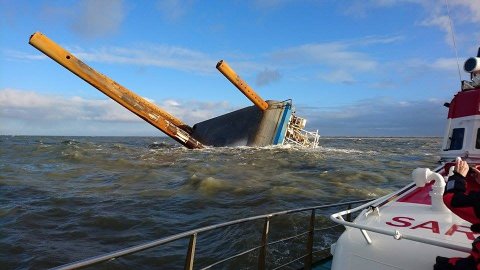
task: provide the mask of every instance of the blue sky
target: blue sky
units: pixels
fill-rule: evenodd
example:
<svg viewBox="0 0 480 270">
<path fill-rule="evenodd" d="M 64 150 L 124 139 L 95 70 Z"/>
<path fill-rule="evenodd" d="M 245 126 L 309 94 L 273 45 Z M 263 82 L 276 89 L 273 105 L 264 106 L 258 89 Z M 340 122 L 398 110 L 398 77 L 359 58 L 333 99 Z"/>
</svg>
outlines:
<svg viewBox="0 0 480 270">
<path fill-rule="evenodd" d="M 223 59 L 265 99 L 283 100 L 292 99 L 298 115 L 308 118 L 307 129 L 316 129 L 325 136 L 443 136 L 447 111 L 442 105 L 457 92 L 460 84 L 448 15 L 444 0 L 279 0 L 207 1 L 191 0 L 129 1 L 112 0 L 62 1 L 0 1 L 0 134 L 21 135 L 158 135 L 162 134 L 47 57 L 28 44 L 29 37 L 36 31 L 42 32 L 94 68 L 131 90 L 155 103 L 190 125 L 252 104 L 214 68 L 218 60 Z M 476 55 L 480 41 L 480 0 L 449 0 L 450 9 L 461 68 L 465 59 Z M 467 79 L 469 75 L 461 71 L 462 78 Z"/>
</svg>

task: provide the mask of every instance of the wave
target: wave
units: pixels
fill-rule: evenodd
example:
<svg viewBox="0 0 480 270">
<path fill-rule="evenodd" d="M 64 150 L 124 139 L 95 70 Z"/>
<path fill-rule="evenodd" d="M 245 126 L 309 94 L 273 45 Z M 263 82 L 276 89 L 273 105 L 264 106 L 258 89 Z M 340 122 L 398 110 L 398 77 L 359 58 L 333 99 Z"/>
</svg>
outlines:
<svg viewBox="0 0 480 270">
<path fill-rule="evenodd" d="M 435 158 L 441 143 L 438 138 L 428 139 L 403 138 L 395 139 L 321 138 L 321 146 L 316 149 L 304 149 L 290 146 L 242 147 L 207 148 L 191 150 L 178 146 L 175 142 L 155 137 L 16 137 L 2 138 L 2 154 L 0 158 L 0 193 L 2 229 L 6 236 L 0 242 L 0 249 L 7 251 L 2 262 L 10 268 L 52 268 L 52 258 L 71 259 L 58 254 L 58 250 L 66 250 L 78 259 L 85 255 L 97 255 L 102 251 L 110 251 L 130 245 L 130 241 L 144 242 L 197 227 L 269 212 L 356 199 L 373 198 L 387 194 L 410 182 L 410 170 L 418 166 L 434 168 L 437 164 Z M 124 260 L 124 268 L 135 268 L 131 261 Z M 171 246 L 170 250 L 184 252 L 185 247 Z M 136 259 L 140 266 L 147 260 L 140 256 Z M 207 261 L 219 254 L 208 253 Z M 32 250 L 41 256 L 31 257 Z"/>
</svg>

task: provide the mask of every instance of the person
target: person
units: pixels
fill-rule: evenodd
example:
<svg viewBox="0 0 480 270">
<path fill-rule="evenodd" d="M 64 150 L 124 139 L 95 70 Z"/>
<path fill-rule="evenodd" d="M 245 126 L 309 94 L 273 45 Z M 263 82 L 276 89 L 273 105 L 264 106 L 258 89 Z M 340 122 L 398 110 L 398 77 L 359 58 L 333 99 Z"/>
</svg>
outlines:
<svg viewBox="0 0 480 270">
<path fill-rule="evenodd" d="M 455 214 L 472 224 L 470 229 L 475 233 L 480 233 L 480 166 L 470 167 L 467 162 L 457 158 L 454 169 L 453 175 L 449 177 L 446 185 L 443 200 L 446 206 Z M 473 241 L 471 251 L 469 256 L 465 258 L 456 257 L 452 258 L 437 256 L 434 270 L 480 270 L 480 236 Z"/>
</svg>

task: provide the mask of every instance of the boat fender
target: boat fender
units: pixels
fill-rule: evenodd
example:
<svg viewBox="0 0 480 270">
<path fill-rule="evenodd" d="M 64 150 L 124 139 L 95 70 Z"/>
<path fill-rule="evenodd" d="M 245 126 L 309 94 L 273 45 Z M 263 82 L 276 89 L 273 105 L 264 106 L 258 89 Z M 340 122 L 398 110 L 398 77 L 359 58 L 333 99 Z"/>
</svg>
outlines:
<svg viewBox="0 0 480 270">
<path fill-rule="evenodd" d="M 439 174 L 431 171 L 430 169 L 426 168 L 416 168 L 412 173 L 412 177 L 417 187 L 424 187 L 425 185 L 433 180 L 435 180 L 435 185 L 437 185 L 443 187 L 445 186 L 445 179 Z"/>
</svg>

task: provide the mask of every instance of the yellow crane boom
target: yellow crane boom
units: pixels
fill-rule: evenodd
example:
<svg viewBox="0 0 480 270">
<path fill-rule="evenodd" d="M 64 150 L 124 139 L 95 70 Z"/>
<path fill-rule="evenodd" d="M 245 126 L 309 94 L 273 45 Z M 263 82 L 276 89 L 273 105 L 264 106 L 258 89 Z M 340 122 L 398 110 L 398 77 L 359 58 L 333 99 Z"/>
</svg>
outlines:
<svg viewBox="0 0 480 270">
<path fill-rule="evenodd" d="M 104 75 L 96 71 L 81 61 L 73 55 L 40 32 L 36 32 L 30 38 L 29 43 L 49 57 L 91 85 L 152 125 L 159 129 L 172 138 L 190 149 L 199 148 L 203 148 L 202 144 L 193 138 L 190 134 L 192 129 L 180 120 L 171 115 L 157 106 L 131 91 Z"/>
<path fill-rule="evenodd" d="M 235 72 L 224 60 L 221 60 L 217 63 L 216 68 L 233 84 L 250 100 L 254 103 L 256 107 L 263 111 L 267 110 L 269 105 L 238 75 Z"/>
</svg>

